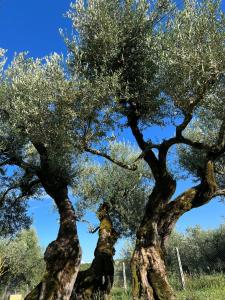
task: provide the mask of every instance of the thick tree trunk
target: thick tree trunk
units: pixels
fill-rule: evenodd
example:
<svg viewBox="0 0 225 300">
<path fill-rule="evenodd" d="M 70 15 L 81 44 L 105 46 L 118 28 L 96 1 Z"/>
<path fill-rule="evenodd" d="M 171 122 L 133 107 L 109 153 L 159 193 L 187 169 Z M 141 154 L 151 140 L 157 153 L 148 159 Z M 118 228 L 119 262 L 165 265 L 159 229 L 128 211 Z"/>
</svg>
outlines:
<svg viewBox="0 0 225 300">
<path fill-rule="evenodd" d="M 98 213 L 98 217 L 100 221 L 99 233 L 99 237 L 95 251 L 94 255 L 95 255 L 94 259 L 89 269 L 79 272 L 78 275 L 71 298 L 71 300 L 96 299 L 97 296 L 99 300 L 100 299 L 109 299 L 110 292 L 113 284 L 114 276 L 114 267 L 113 258 L 115 251 L 114 246 L 117 240 L 118 235 L 114 229 L 112 223 L 108 214 L 108 208 L 107 204 L 103 204 L 99 209 Z"/>
<path fill-rule="evenodd" d="M 176 299 L 167 277 L 164 255 L 164 235 L 161 231 L 159 225 L 161 218 L 162 220 L 166 201 L 173 195 L 177 183 L 168 174 L 158 183 L 156 183 L 147 203 L 144 216 L 140 226 L 137 232 L 136 245 L 131 262 L 132 278 L 132 287 L 133 299 L 138 299 L 142 297 L 147 300 L 171 300 Z"/>
<path fill-rule="evenodd" d="M 173 201 L 169 201 L 175 189 L 175 184 L 172 180 L 164 181 L 165 186 L 156 183 L 146 208 L 145 214 L 140 227 L 137 233 L 136 247 L 131 262 L 133 282 L 133 299 L 138 299 L 144 295 L 144 299 L 151 300 L 171 300 L 175 299 L 173 291 L 169 284 L 166 272 L 164 257 L 165 247 L 165 243 L 168 238 L 178 219 L 187 211 L 205 204 L 211 200 L 216 191 L 217 187 L 214 175 L 214 169 L 213 162 L 210 160 L 206 162 L 205 171 L 200 184 L 184 192 Z"/>
<path fill-rule="evenodd" d="M 135 248 L 131 262 L 132 278 L 132 289 L 133 299 L 139 299 L 142 297 L 147 300 L 169 300 L 176 299 L 167 277 L 166 268 L 164 258 L 163 240 L 160 241 L 160 237 L 155 238 L 153 233 L 151 239 L 147 240 L 142 237 L 137 239 Z"/>
<path fill-rule="evenodd" d="M 77 233 L 75 212 L 71 203 L 67 195 L 67 190 L 66 186 L 61 187 L 59 182 L 55 185 L 46 185 L 45 188 L 49 195 L 51 195 L 54 199 L 58 209 L 60 217 L 60 226 L 57 238 L 56 240 L 49 244 L 45 252 L 44 258 L 46 263 L 46 272 L 40 284 L 30 293 L 26 296 L 25 300 L 35 300 L 39 299 L 48 300 L 69 300 L 72 292 L 79 268 L 81 259 L 81 252 Z"/>
</svg>

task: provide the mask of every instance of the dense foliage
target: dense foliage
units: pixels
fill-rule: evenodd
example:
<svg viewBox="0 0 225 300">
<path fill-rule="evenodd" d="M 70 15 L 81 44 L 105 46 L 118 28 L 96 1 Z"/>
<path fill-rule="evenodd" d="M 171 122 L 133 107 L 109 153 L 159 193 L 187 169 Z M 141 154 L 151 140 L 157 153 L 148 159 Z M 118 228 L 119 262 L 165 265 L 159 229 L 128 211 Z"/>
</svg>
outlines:
<svg viewBox="0 0 225 300">
<path fill-rule="evenodd" d="M 25 230 L 23 231 L 13 238 L 9 239 L 0 239 L 0 258 L 3 263 L 2 270 L 4 271 L 0 277 L 0 293 L 3 293 L 7 287 L 8 292 L 12 293 L 16 291 L 27 293 L 31 289 L 38 283 L 42 276 L 44 271 L 44 266 L 43 253 L 38 242 L 37 236 L 34 230 L 32 229 L 30 230 Z"/>
<path fill-rule="evenodd" d="M 131 127 L 131 117 L 136 117 L 137 124 L 143 129 L 154 124 L 159 124 L 167 129 L 167 125 L 177 126 L 177 137 L 183 133 L 184 138 L 180 136 L 177 140 L 172 141 L 170 146 L 181 143 L 192 146 L 191 150 L 197 148 L 200 152 L 199 156 L 204 156 L 204 151 L 223 139 L 224 117 L 224 72 L 225 66 L 224 57 L 225 53 L 224 44 L 224 15 L 221 10 L 219 1 L 185 1 L 185 9 L 176 9 L 167 1 L 158 1 L 154 2 L 145 0 L 135 1 L 99 1 L 89 1 L 87 6 L 83 1 L 77 1 L 71 8 L 68 14 L 72 21 L 76 33 L 72 40 L 66 39 L 70 54 L 70 69 L 76 72 L 78 78 L 94 86 L 99 79 L 105 76 L 114 79 L 114 85 L 111 91 L 111 96 L 103 101 L 99 97 L 99 106 L 104 110 L 119 113 L 120 119 L 118 126 L 125 125 Z M 146 144 L 150 147 L 157 149 L 157 145 L 154 145 L 155 137 L 151 131 L 151 138 Z M 193 168 L 198 169 L 198 160 Z M 219 139 L 217 132 L 221 132 Z"/>
<path fill-rule="evenodd" d="M 5 189 L 2 188 L 2 198 L 9 196 L 11 192 L 15 192 L 17 196 L 20 191 L 22 197 L 35 195 L 41 186 L 36 182 L 37 176 L 34 174 L 40 164 L 40 160 L 39 153 L 37 149 L 41 145 L 46 148 L 48 156 L 48 163 L 52 171 L 57 171 L 69 185 L 78 171 L 76 167 L 79 154 L 83 152 L 83 143 L 90 140 L 95 141 L 104 135 L 107 126 L 102 117 L 97 114 L 98 108 L 94 100 L 95 95 L 90 86 L 79 85 L 79 83 L 68 75 L 63 57 L 56 54 L 40 59 L 34 59 L 27 57 L 25 52 L 17 55 L 8 67 L 3 68 L 4 62 L 4 56 L 2 59 L 0 79 L 0 110 L 1 114 L 0 127 L 0 162 L 2 182 L 4 179 Z M 91 93 L 93 102 L 90 103 L 85 97 Z M 87 134 L 86 129 L 89 124 L 89 118 L 91 119 L 92 125 Z M 97 88 L 101 86 L 101 83 L 96 83 L 95 88 L 96 93 Z M 109 94 L 109 90 L 104 86 L 104 92 Z M 28 189 L 23 194 L 23 187 Z M 9 169 L 9 166 L 14 166 L 14 169 Z M 100 128 L 99 122 L 103 122 Z M 12 172 L 16 168 L 16 173 Z M 35 183 L 30 186 L 30 182 Z M 2 177 L 6 174 L 8 177 Z"/>
<path fill-rule="evenodd" d="M 212 230 L 204 230 L 197 226 L 193 228 L 188 229 L 185 234 L 174 232 L 171 237 L 167 249 L 167 262 L 170 270 L 173 271 L 177 269 L 175 252 L 174 248 L 178 246 L 184 270 L 188 273 L 196 274 L 202 273 L 225 272 L 225 259 L 224 255 L 225 239 L 225 226 L 223 223 L 219 228 Z"/>
</svg>

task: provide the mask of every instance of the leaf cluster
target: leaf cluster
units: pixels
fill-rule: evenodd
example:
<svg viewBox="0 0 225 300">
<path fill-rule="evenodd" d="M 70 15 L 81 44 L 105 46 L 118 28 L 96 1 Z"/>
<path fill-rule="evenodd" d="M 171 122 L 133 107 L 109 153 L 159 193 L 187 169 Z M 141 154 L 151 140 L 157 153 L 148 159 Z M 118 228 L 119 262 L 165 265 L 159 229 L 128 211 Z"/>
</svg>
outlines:
<svg viewBox="0 0 225 300">
<path fill-rule="evenodd" d="M 73 23 L 73 27 L 76 32 L 72 40 L 67 39 L 67 43 L 70 53 L 70 68 L 73 70 L 80 70 L 81 76 L 87 78 L 93 83 L 100 76 L 117 77 L 117 83 L 113 94 L 108 105 L 113 106 L 113 110 L 123 115 L 127 115 L 127 111 L 131 103 L 136 107 L 139 116 L 143 123 L 160 123 L 164 114 L 162 109 L 163 103 L 157 83 L 157 68 L 153 58 L 153 42 L 155 22 L 172 8 L 168 1 L 159 0 L 153 5 L 152 1 L 118 1 L 114 0 L 106 1 L 99 0 L 97 1 L 89 1 L 86 6 L 83 1 L 79 1 L 74 4 L 68 14 Z"/>
<path fill-rule="evenodd" d="M 184 271 L 191 273 L 200 273 L 204 272 L 208 273 L 219 272 L 223 272 L 225 267 L 224 260 L 224 253 L 223 249 L 225 241 L 224 236 L 224 232 L 225 228 L 223 223 L 219 228 L 212 230 L 203 230 L 201 227 L 197 226 L 193 228 L 189 228 L 185 234 L 174 232 L 171 236 L 167 249 L 167 253 L 166 257 L 168 266 L 171 271 L 177 271 L 177 260 L 175 252 L 175 247 L 178 247 L 183 265 Z"/>
<path fill-rule="evenodd" d="M 79 196 L 77 207 L 81 214 L 85 212 L 86 209 L 91 209 L 97 211 L 100 204 L 103 203 L 108 203 L 110 208 L 109 213 L 113 223 L 113 226 L 118 233 L 122 235 L 127 236 L 135 234 L 138 225 L 143 214 L 144 208 L 151 190 L 152 176 L 147 169 L 144 163 L 140 163 L 136 171 L 129 171 L 109 162 L 95 163 L 90 161 L 86 163 L 80 176 L 78 182 L 74 188 L 74 193 Z M 128 162 L 133 161 L 138 157 L 138 152 L 130 146 L 123 143 L 111 143 L 110 155 L 123 162 Z"/>
</svg>

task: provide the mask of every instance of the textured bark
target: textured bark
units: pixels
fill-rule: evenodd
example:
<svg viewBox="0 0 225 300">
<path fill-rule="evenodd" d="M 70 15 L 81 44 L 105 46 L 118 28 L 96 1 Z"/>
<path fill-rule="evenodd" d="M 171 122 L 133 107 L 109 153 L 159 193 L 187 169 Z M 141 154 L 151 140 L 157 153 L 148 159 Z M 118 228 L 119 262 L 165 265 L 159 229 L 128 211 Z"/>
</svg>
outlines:
<svg viewBox="0 0 225 300">
<path fill-rule="evenodd" d="M 95 255 L 94 259 L 89 269 L 79 272 L 78 275 L 71 298 L 75 300 L 88 299 L 96 299 L 97 296 L 99 300 L 100 299 L 109 299 L 110 292 L 113 284 L 114 274 L 114 268 L 113 257 L 115 253 L 114 246 L 117 240 L 118 236 L 117 232 L 113 228 L 112 223 L 108 214 L 108 208 L 107 204 L 103 204 L 99 209 L 98 214 L 97 214 L 100 222 L 99 233 L 99 237 L 95 251 L 94 255 Z"/>
<path fill-rule="evenodd" d="M 57 238 L 56 240 L 49 244 L 45 252 L 44 258 L 46 263 L 46 272 L 42 280 L 34 290 L 26 296 L 25 300 L 35 300 L 39 299 L 48 300 L 69 300 L 72 292 L 79 268 L 81 257 L 81 252 L 77 233 L 75 212 L 71 203 L 68 197 L 67 185 L 63 183 L 63 180 L 45 175 L 39 174 L 43 185 L 47 193 L 54 199 L 57 206 L 60 217 L 60 226 Z"/>
<path fill-rule="evenodd" d="M 137 233 L 136 247 L 133 255 L 131 263 L 133 281 L 133 299 L 138 299 L 142 296 L 148 300 L 173 300 L 175 297 L 171 287 L 170 287 L 166 273 L 166 268 L 164 259 L 165 243 L 180 216 L 191 209 L 205 204 L 211 200 L 215 193 L 217 188 L 214 173 L 213 162 L 209 160 L 206 164 L 202 180 L 200 184 L 186 191 L 174 200 L 169 202 L 170 198 L 174 191 L 175 185 L 172 180 L 165 179 L 164 182 L 166 184 L 164 190 L 161 184 L 156 183 L 147 205 L 145 214 L 140 227 Z"/>
<path fill-rule="evenodd" d="M 163 250 L 159 242 L 148 246 L 143 246 L 142 241 L 137 240 L 137 242 L 133 256 L 131 261 L 132 279 L 132 289 L 133 299 L 139 299 L 142 297 L 147 300 L 172 300 L 176 298 L 171 287 L 168 281 L 165 264 Z"/>
<path fill-rule="evenodd" d="M 131 262 L 133 299 L 139 299 L 141 296 L 148 300 L 169 300 L 176 299 L 167 278 L 164 256 L 164 240 L 159 229 L 158 225 L 161 218 L 161 213 L 164 209 L 166 201 L 173 194 L 176 187 L 176 182 L 167 173 L 166 176 L 160 181 L 156 183 L 147 203 L 144 217 L 138 230 L 137 233 L 136 245 Z"/>
<path fill-rule="evenodd" d="M 165 240 L 167 239 L 175 225 L 177 221 L 183 214 L 192 209 L 199 207 L 208 203 L 212 198 L 216 196 L 217 186 L 214 171 L 214 163 L 210 160 L 206 162 L 206 163 L 204 172 L 201 183 L 198 185 L 189 189 L 176 198 L 175 200 L 170 202 L 165 206 L 165 210 L 160 214 L 160 220 L 158 225 L 160 229 L 161 234 Z"/>
</svg>

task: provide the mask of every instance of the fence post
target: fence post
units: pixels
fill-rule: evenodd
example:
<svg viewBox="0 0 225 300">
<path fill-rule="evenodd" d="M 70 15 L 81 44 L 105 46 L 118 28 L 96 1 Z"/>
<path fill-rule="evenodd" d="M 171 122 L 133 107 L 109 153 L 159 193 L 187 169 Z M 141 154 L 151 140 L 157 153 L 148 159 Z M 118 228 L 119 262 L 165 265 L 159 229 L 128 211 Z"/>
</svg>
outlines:
<svg viewBox="0 0 225 300">
<path fill-rule="evenodd" d="M 8 285 L 6 285 L 6 286 L 3 293 L 2 300 L 5 300 L 7 296 L 8 289 Z"/>
<path fill-rule="evenodd" d="M 176 249 L 177 258 L 179 267 L 180 277 L 182 287 L 185 291 L 185 280 L 183 270 L 181 261 L 179 251 L 179 250 L 176 246 L 175 250 Z"/>
<path fill-rule="evenodd" d="M 124 288 L 126 292 L 127 290 L 127 285 L 126 274 L 125 263 L 124 262 L 122 263 L 123 267 L 123 274 Z"/>
</svg>

